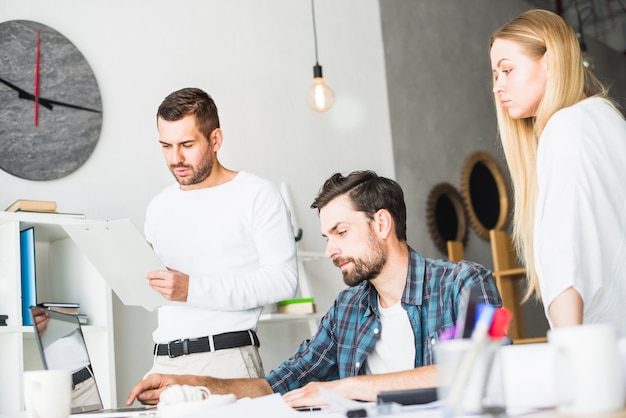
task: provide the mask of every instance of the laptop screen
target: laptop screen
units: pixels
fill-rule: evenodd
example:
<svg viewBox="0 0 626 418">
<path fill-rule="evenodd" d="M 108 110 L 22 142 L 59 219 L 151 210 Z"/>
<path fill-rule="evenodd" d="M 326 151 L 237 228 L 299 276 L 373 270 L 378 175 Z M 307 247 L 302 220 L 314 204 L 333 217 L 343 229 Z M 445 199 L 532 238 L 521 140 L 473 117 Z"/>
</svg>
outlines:
<svg viewBox="0 0 626 418">
<path fill-rule="evenodd" d="M 102 409 L 102 402 L 97 387 L 81 327 L 78 318 L 73 315 L 51 311 L 41 307 L 30 306 L 35 334 L 44 367 L 50 370 L 68 370 L 72 372 L 72 394 L 71 413 L 93 411 Z"/>
</svg>

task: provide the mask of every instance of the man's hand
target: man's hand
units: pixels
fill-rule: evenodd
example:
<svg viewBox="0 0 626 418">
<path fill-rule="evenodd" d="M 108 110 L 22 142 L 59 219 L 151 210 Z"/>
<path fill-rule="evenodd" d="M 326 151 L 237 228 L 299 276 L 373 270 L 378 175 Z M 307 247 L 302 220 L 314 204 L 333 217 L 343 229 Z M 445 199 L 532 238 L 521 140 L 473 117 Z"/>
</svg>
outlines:
<svg viewBox="0 0 626 418">
<path fill-rule="evenodd" d="M 146 277 L 150 286 L 161 294 L 166 299 L 172 301 L 179 301 L 183 302 L 187 301 L 189 284 L 189 277 L 188 275 L 176 270 L 168 268 L 168 271 L 160 270 L 149 272 Z"/>
<path fill-rule="evenodd" d="M 263 378 L 245 378 L 225 379 L 215 378 L 207 376 L 150 374 L 146 378 L 135 385 L 128 398 L 126 404 L 131 405 L 135 400 L 139 400 L 141 403 L 153 405 L 158 404 L 161 392 L 169 386 L 176 385 L 204 386 L 208 388 L 212 394 L 234 394 L 238 399 L 244 397 L 257 397 L 272 394 L 272 390 L 268 382 Z"/>
<path fill-rule="evenodd" d="M 35 307 L 32 311 L 34 322 L 39 335 L 43 335 L 47 328 L 49 320 L 50 315 L 46 309 L 41 307 Z"/>
<path fill-rule="evenodd" d="M 298 407 L 313 406 L 326 405 L 327 401 L 323 397 L 319 389 L 321 387 L 339 394 L 336 390 L 341 381 L 332 381 L 330 382 L 310 382 L 301 388 L 295 389 L 284 394 L 282 398 L 290 407 Z"/>
<path fill-rule="evenodd" d="M 405 371 L 374 375 L 360 375 L 327 382 L 310 382 L 301 388 L 293 390 L 283 395 L 283 400 L 292 407 L 314 406 L 327 404 L 319 390 L 321 386 L 336 394 L 348 399 L 366 401 L 376 401 L 378 392 L 385 391 L 400 390 L 433 387 L 437 387 L 436 365 L 428 365 Z"/>
<path fill-rule="evenodd" d="M 126 403 L 129 407 L 136 399 L 143 404 L 152 405 L 158 404 L 161 392 L 168 387 L 174 385 L 180 385 L 189 384 L 190 376 L 176 375 L 150 374 L 143 380 L 137 383 L 133 388 Z"/>
</svg>

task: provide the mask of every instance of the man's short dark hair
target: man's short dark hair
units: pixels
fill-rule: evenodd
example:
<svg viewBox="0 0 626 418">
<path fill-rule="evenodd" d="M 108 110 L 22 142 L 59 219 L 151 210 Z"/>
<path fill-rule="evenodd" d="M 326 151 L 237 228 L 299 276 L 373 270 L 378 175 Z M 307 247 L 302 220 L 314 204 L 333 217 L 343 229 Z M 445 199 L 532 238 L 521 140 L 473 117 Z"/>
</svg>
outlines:
<svg viewBox="0 0 626 418">
<path fill-rule="evenodd" d="M 183 88 L 168 95 L 163 101 L 159 107 L 157 113 L 157 117 L 167 121 L 177 121 L 192 114 L 195 118 L 197 128 L 208 140 L 212 132 L 220 126 L 217 108 L 211 96 L 199 88 Z"/>
<path fill-rule="evenodd" d="M 320 210 L 337 197 L 347 195 L 350 199 L 355 210 L 365 213 L 369 219 L 373 219 L 376 212 L 382 209 L 386 209 L 393 216 L 397 238 L 401 241 L 406 241 L 406 209 L 403 191 L 398 183 L 390 179 L 379 176 L 374 171 L 355 171 L 346 176 L 336 173 L 326 180 L 310 208 Z"/>
</svg>

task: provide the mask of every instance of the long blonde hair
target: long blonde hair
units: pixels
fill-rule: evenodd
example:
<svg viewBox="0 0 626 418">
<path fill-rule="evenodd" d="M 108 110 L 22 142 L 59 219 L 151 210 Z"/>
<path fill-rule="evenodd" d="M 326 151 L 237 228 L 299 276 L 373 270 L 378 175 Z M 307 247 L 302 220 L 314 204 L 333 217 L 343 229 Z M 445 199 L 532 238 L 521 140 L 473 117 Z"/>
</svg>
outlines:
<svg viewBox="0 0 626 418">
<path fill-rule="evenodd" d="M 504 154 L 512 179 L 514 195 L 513 238 L 519 258 L 526 267 L 528 284 L 524 302 L 534 295 L 539 300 L 541 296 L 535 267 L 533 251 L 533 235 L 536 200 L 538 189 L 536 172 L 538 143 L 541 135 L 549 119 L 560 109 L 571 106 L 587 97 L 596 96 L 607 98 L 607 89 L 591 72 L 584 67 L 579 42 L 572 28 L 558 15 L 550 11 L 537 9 L 527 11 L 505 24 L 494 32 L 489 41 L 490 50 L 496 39 L 504 39 L 518 43 L 527 55 L 535 60 L 546 56 L 548 74 L 545 92 L 537 108 L 536 116 L 522 119 L 511 118 L 498 99 L 498 95 L 494 93 L 497 121 Z"/>
</svg>

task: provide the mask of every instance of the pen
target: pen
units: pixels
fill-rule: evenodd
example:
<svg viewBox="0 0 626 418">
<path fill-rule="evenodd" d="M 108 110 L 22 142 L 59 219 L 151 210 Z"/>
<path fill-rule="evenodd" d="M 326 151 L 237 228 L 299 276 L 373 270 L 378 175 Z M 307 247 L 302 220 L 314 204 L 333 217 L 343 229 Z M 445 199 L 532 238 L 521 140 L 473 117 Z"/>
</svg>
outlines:
<svg viewBox="0 0 626 418">
<path fill-rule="evenodd" d="M 451 385 L 447 398 L 447 406 L 443 416 L 449 416 L 452 412 L 450 408 L 455 409 L 458 405 L 463 390 L 467 382 L 471 368 L 481 348 L 484 341 L 488 339 L 490 329 L 496 307 L 490 305 L 482 306 L 471 336 L 472 344 L 471 348 L 463 356 L 459 370 Z"/>
<path fill-rule="evenodd" d="M 362 408 L 360 409 L 356 409 L 347 411 L 346 413 L 346 417 L 349 418 L 361 418 L 369 416 L 366 410 L 367 409 Z"/>
<path fill-rule="evenodd" d="M 456 334 L 456 327 L 454 324 L 452 327 L 442 330 L 439 334 L 438 339 L 440 342 L 445 341 L 452 339 L 454 339 Z"/>
<path fill-rule="evenodd" d="M 320 411 L 323 409 L 320 407 L 298 407 L 293 409 L 297 410 L 295 411 L 304 412 Z"/>
<path fill-rule="evenodd" d="M 512 316 L 508 310 L 504 308 L 496 308 L 491 326 L 489 330 L 489 335 L 491 339 L 498 339 L 506 337 L 506 332 Z"/>
<path fill-rule="evenodd" d="M 457 319 L 455 338 L 470 338 L 475 325 L 475 321 L 478 316 L 477 313 L 477 303 L 481 298 L 479 287 L 473 287 L 463 294 L 462 308 L 459 316 Z"/>
</svg>

